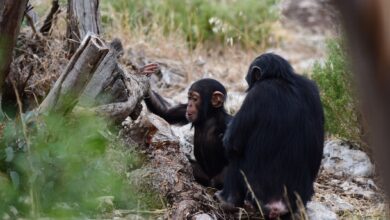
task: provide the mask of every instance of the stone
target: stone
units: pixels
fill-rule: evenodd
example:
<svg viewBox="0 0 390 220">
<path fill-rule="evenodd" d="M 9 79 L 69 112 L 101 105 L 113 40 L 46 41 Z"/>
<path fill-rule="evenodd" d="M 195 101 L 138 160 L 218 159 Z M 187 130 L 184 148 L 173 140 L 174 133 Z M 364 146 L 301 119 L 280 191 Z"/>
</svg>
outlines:
<svg viewBox="0 0 390 220">
<path fill-rule="evenodd" d="M 307 203 L 307 215 L 310 220 L 337 220 L 337 215 L 327 207 L 320 203 L 311 201 L 312 202 Z"/>
<path fill-rule="evenodd" d="M 333 174 L 337 176 L 359 177 L 371 177 L 374 173 L 374 166 L 371 162 L 368 156 L 365 152 L 358 150 L 352 149 L 346 144 L 340 141 L 336 140 L 332 140 L 325 144 L 322 165 L 325 170 L 326 171 Z"/>
</svg>

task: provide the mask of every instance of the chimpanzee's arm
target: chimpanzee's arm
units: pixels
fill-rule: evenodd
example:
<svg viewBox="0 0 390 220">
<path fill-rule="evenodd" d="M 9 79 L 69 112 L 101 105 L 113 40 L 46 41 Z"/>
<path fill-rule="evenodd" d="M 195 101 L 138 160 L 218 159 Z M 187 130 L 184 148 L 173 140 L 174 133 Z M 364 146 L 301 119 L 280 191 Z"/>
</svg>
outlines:
<svg viewBox="0 0 390 220">
<path fill-rule="evenodd" d="M 186 112 L 187 104 L 180 104 L 176 106 L 171 107 L 167 101 L 162 98 L 159 94 L 151 90 L 149 92 L 149 97 L 146 97 L 144 100 L 148 109 L 153 113 L 165 119 L 168 123 L 173 124 L 179 124 L 183 125 L 189 123 L 189 122 L 186 117 Z"/>
</svg>

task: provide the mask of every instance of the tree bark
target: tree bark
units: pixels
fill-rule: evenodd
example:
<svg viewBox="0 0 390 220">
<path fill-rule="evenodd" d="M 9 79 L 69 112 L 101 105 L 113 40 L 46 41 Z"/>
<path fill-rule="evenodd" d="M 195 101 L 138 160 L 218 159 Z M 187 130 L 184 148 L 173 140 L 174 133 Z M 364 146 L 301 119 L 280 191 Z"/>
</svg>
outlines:
<svg viewBox="0 0 390 220">
<path fill-rule="evenodd" d="M 69 52 L 71 55 L 75 52 L 79 45 L 81 40 L 89 33 L 93 33 L 94 34 L 99 35 L 101 31 L 100 21 L 99 6 L 99 0 L 68 0 L 68 22 L 67 35 L 69 48 Z"/>
<path fill-rule="evenodd" d="M 39 108 L 40 113 L 53 111 L 65 113 L 72 110 L 74 106 L 78 102 L 78 98 L 81 94 L 97 68 L 108 52 L 109 50 L 99 38 L 95 36 L 89 35 L 85 39 L 70 61 L 66 69 L 56 82 L 46 98 L 41 104 Z"/>
<path fill-rule="evenodd" d="M 0 98 L 3 94 L 4 84 L 5 80 L 9 73 L 10 69 L 10 65 L 12 61 L 13 48 L 16 42 L 20 29 L 21 22 L 27 5 L 28 0 L 0 0 L 0 94 Z"/>
</svg>

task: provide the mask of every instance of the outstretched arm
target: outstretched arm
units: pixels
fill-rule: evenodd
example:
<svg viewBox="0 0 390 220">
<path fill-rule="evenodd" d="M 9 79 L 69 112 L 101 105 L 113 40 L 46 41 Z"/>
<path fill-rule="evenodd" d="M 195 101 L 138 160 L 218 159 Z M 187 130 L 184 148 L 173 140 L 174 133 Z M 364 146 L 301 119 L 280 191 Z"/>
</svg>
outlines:
<svg viewBox="0 0 390 220">
<path fill-rule="evenodd" d="M 185 124 L 189 123 L 186 117 L 186 112 L 187 104 L 180 104 L 176 106 L 171 107 L 169 103 L 155 91 L 150 90 L 148 97 L 144 98 L 145 103 L 150 111 L 159 116 L 165 119 L 168 123 L 173 124 Z M 153 64 L 148 64 L 144 66 L 139 69 L 139 73 L 144 75 L 149 76 L 159 71 L 160 71 L 159 65 L 155 63 L 151 63 Z"/>
<path fill-rule="evenodd" d="M 146 105 L 149 110 L 150 111 L 159 116 L 165 119 L 168 123 L 173 124 L 181 124 L 183 125 L 189 123 L 189 122 L 186 117 L 186 112 L 187 104 L 180 104 L 176 106 L 171 107 L 167 101 L 162 98 L 159 94 L 154 91 L 149 91 L 149 97 L 145 98 L 144 100 Z"/>
</svg>

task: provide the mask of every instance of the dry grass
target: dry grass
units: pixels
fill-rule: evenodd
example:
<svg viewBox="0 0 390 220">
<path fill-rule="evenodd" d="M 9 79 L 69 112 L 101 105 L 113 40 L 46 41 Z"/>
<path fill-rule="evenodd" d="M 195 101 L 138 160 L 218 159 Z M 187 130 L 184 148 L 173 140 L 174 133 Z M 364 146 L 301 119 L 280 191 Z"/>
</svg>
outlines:
<svg viewBox="0 0 390 220">
<path fill-rule="evenodd" d="M 219 80 L 231 90 L 240 91 L 244 91 L 246 86 L 244 79 L 247 69 L 250 63 L 256 55 L 265 51 L 260 48 L 258 52 L 252 51 L 245 51 L 237 45 L 230 46 L 218 45 L 211 46 L 209 45 L 197 45 L 196 49 L 190 49 L 180 30 L 164 35 L 162 27 L 156 25 L 149 27 L 145 31 L 145 27 L 138 27 L 132 30 L 129 25 L 125 21 L 127 20 L 126 15 L 116 13 L 114 10 L 109 8 L 105 13 L 109 14 L 112 19 L 111 25 L 105 29 L 106 39 L 115 38 L 120 38 L 124 44 L 126 50 L 131 50 L 133 55 L 147 58 L 150 62 L 161 61 L 165 61 L 177 64 L 181 66 L 186 80 L 182 86 L 198 79 L 204 77 L 211 77 Z"/>
</svg>

